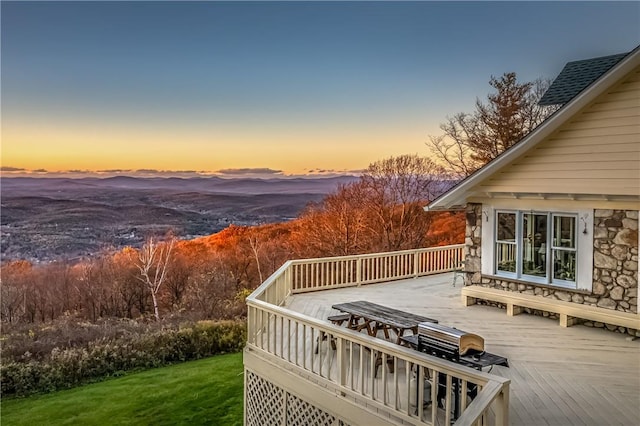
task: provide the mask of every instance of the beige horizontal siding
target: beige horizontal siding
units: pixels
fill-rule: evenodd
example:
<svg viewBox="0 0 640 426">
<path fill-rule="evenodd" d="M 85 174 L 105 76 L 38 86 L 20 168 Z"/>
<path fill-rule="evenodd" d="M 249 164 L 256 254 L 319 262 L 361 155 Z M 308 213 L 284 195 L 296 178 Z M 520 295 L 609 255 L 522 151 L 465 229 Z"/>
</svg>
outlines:
<svg viewBox="0 0 640 426">
<path fill-rule="evenodd" d="M 562 189 L 558 184 L 556 179 L 547 179 L 535 181 L 528 179 L 514 179 L 514 183 L 510 185 L 495 185 L 490 187 L 491 192 L 504 193 L 528 193 L 551 194 L 594 194 L 613 195 L 634 196 L 638 196 L 638 180 L 633 185 L 629 180 L 595 179 L 568 179 L 562 183 Z M 578 186 L 581 186 L 582 190 L 577 192 Z M 514 191 L 514 187 L 517 187 L 517 191 Z M 561 191 L 564 187 L 565 191 Z"/>
<path fill-rule="evenodd" d="M 528 158 L 540 158 L 541 161 L 558 161 L 566 163 L 576 161 L 587 161 L 583 158 L 579 160 L 572 158 L 577 154 L 596 154 L 595 161 L 603 161 L 604 159 L 601 154 L 608 154 L 606 153 L 618 154 L 625 153 L 629 159 L 634 159 L 637 154 L 640 150 L 636 141 L 637 135 L 623 135 L 621 136 L 611 136 L 607 137 L 604 143 L 601 138 L 584 138 L 576 141 L 568 140 L 562 141 L 562 144 L 542 147 L 532 153 Z M 591 160 L 595 157 L 592 155 Z"/>
<path fill-rule="evenodd" d="M 521 165 L 517 168 L 517 172 L 512 169 L 508 171 L 504 172 L 503 176 L 508 175 L 517 176 L 517 173 L 525 174 L 541 172 L 547 173 L 551 172 L 555 172 L 604 171 L 610 172 L 610 165 L 605 161 L 601 161 L 593 160 L 593 155 L 584 155 L 588 160 L 577 161 L 569 163 L 558 161 L 550 161 L 546 162 L 536 161 L 529 162 Z M 630 170 L 640 174 L 637 167 L 638 163 L 632 159 L 629 159 L 629 155 L 624 155 L 627 153 L 615 153 L 610 156 L 616 155 L 620 157 L 616 160 L 619 170 Z"/>
<path fill-rule="evenodd" d="M 534 167 L 537 165 L 550 165 L 559 164 L 564 169 L 568 169 L 572 167 L 609 167 L 606 163 L 611 161 L 622 162 L 636 162 L 630 156 L 629 148 L 623 144 L 615 144 L 621 145 L 620 152 L 608 149 L 609 145 L 604 146 L 606 152 L 602 153 L 595 159 L 591 152 L 580 153 L 572 149 L 571 154 L 574 161 L 570 163 L 566 162 L 563 155 L 554 155 L 543 157 L 529 157 L 527 161 L 522 163 L 519 167 Z M 559 148 L 553 152 L 562 153 L 562 149 L 568 152 L 566 148 Z M 637 150 L 636 153 L 640 153 L 640 146 L 636 146 Z"/>
<path fill-rule="evenodd" d="M 477 191 L 518 193 L 525 192 L 548 193 L 622 195 L 640 196 L 640 70 L 635 70 L 628 77 L 601 96 L 562 126 L 552 135 L 509 166 L 494 174 L 477 187 Z"/>
<path fill-rule="evenodd" d="M 578 117 L 575 121 L 577 122 L 582 120 L 584 121 L 599 120 L 603 120 L 608 118 L 631 117 L 636 117 L 640 115 L 640 105 L 636 101 L 636 105 L 632 105 L 623 107 L 606 109 L 596 110 L 595 107 L 585 112 Z"/>
<path fill-rule="evenodd" d="M 590 112 L 596 112 L 616 110 L 621 110 L 629 108 L 634 108 L 638 106 L 638 99 L 633 99 L 633 97 L 629 99 L 619 99 L 614 103 L 607 102 L 595 103 L 589 108 Z"/>
</svg>

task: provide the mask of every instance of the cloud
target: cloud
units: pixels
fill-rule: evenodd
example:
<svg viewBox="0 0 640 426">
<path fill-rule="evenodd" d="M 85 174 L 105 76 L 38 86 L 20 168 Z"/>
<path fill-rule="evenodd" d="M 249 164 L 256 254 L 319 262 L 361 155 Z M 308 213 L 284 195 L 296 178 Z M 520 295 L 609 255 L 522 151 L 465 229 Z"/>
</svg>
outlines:
<svg viewBox="0 0 640 426">
<path fill-rule="evenodd" d="M 134 171 L 128 171 L 128 175 L 134 176 L 145 177 L 182 177 L 180 178 L 201 177 L 204 173 L 193 170 L 171 170 L 149 169 L 138 169 Z"/>
<path fill-rule="evenodd" d="M 148 168 L 136 169 L 102 169 L 98 170 L 74 169 L 55 171 L 49 171 L 43 168 L 35 170 L 8 166 L 2 166 L 0 170 L 9 177 L 23 176 L 42 177 L 57 177 L 72 178 L 95 177 L 102 178 L 106 177 L 123 176 L 146 178 L 156 177 L 161 178 L 173 177 L 180 178 L 192 178 L 218 176 L 225 178 L 260 178 L 265 179 L 276 178 L 280 179 L 295 178 L 332 177 L 354 175 L 358 177 L 364 170 L 341 170 L 318 168 L 309 169 L 299 174 L 287 174 L 282 170 L 265 167 L 251 168 L 231 168 L 214 171 L 198 170 L 165 170 Z"/>
<path fill-rule="evenodd" d="M 102 170 L 98 170 L 95 172 L 100 173 L 128 173 L 132 171 L 133 170 L 127 169 L 106 169 Z"/>
<path fill-rule="evenodd" d="M 215 172 L 224 175 L 236 176 L 241 175 L 279 175 L 284 172 L 281 170 L 276 170 L 268 168 L 235 168 L 231 169 L 222 169 Z"/>
<path fill-rule="evenodd" d="M 343 170 L 329 169 L 316 168 L 314 169 L 309 169 L 306 174 L 313 175 L 334 176 L 338 176 L 353 175 L 358 176 L 365 172 L 365 169 L 357 169 L 351 170 L 341 169 Z"/>
<path fill-rule="evenodd" d="M 349 173 L 347 174 L 352 174 L 359 175 L 367 171 L 365 170 L 367 169 L 354 169 L 350 170 L 346 170 L 343 172 Z"/>
</svg>

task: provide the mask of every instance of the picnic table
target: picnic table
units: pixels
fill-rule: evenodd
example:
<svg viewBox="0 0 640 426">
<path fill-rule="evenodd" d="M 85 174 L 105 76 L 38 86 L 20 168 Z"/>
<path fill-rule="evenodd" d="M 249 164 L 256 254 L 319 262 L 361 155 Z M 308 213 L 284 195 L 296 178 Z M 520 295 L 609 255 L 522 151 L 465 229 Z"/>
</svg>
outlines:
<svg viewBox="0 0 640 426">
<path fill-rule="evenodd" d="M 384 331 L 385 338 L 390 339 L 389 331 L 393 331 L 396 336 L 396 343 L 402 344 L 402 338 L 408 330 L 413 334 L 417 334 L 418 324 L 422 322 L 430 322 L 437 323 L 438 321 L 434 319 L 389 307 L 366 301 L 355 301 L 343 303 L 334 304 L 332 308 L 350 315 L 346 326 L 359 331 L 364 330 L 370 335 L 375 337 L 380 330 Z"/>
</svg>

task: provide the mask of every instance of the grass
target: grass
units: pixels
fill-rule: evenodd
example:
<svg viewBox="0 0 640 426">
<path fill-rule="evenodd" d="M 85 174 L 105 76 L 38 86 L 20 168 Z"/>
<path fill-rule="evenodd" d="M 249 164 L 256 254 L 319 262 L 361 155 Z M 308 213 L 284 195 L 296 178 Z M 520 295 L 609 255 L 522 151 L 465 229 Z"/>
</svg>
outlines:
<svg viewBox="0 0 640 426">
<path fill-rule="evenodd" d="M 23 425 L 101 425 L 241 425 L 243 417 L 243 378 L 242 353 L 215 356 L 210 358 L 142 372 L 123 377 L 68 390 L 21 399 L 2 400 L 0 416 L 2 426 Z"/>
</svg>

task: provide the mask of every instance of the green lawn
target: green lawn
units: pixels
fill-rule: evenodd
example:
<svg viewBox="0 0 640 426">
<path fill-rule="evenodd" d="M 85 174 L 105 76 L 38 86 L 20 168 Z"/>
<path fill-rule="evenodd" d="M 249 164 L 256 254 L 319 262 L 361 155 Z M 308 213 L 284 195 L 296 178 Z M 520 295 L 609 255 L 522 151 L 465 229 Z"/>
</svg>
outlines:
<svg viewBox="0 0 640 426">
<path fill-rule="evenodd" d="M 12 399 L 1 402 L 0 419 L 2 426 L 21 425 L 178 425 L 241 425 L 243 409 L 243 378 L 242 353 L 215 356 L 210 358 L 142 372 L 123 377 L 68 390 L 21 399 Z"/>
</svg>

